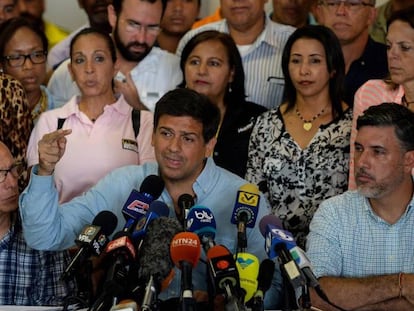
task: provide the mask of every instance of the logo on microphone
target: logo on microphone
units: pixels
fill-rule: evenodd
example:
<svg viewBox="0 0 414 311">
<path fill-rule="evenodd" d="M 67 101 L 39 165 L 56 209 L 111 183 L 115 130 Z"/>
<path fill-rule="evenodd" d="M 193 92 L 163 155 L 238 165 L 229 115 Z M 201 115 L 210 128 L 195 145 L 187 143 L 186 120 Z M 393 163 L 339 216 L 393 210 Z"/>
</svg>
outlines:
<svg viewBox="0 0 414 311">
<path fill-rule="evenodd" d="M 135 212 L 141 213 L 145 212 L 144 213 L 149 209 L 149 205 L 146 203 L 139 200 L 133 200 L 126 208 L 129 210 L 131 210 Z"/>
<path fill-rule="evenodd" d="M 211 222 L 214 217 L 211 212 L 210 215 L 208 212 L 204 210 L 200 211 L 195 210 L 194 213 L 196 218 L 201 222 Z"/>
<path fill-rule="evenodd" d="M 239 191 L 238 200 L 239 203 L 241 204 L 248 205 L 254 207 L 258 206 L 260 197 L 258 194 L 251 193 L 243 191 Z"/>
</svg>

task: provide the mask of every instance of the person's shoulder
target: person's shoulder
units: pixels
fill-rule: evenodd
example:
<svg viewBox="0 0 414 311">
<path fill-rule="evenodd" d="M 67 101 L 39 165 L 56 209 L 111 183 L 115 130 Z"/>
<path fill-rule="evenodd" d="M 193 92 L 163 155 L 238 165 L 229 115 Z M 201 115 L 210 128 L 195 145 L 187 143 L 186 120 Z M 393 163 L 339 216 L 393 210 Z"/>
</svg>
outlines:
<svg viewBox="0 0 414 311">
<path fill-rule="evenodd" d="M 371 79 L 364 83 L 357 91 L 358 96 L 363 96 L 370 93 L 375 95 L 377 96 L 381 96 L 385 94 L 386 93 L 391 93 L 395 92 L 399 88 L 394 88 L 391 83 L 388 82 L 382 79 Z"/>
<path fill-rule="evenodd" d="M 170 64 L 174 66 L 174 67 L 178 65 L 179 65 L 179 58 L 177 55 L 170 52 L 162 49 L 158 47 L 153 47 L 148 55 L 140 62 L 146 62 L 151 63 L 156 62 L 158 65 L 158 67 L 162 67 L 167 65 Z"/>
<path fill-rule="evenodd" d="M 365 198 L 356 190 L 351 190 L 345 192 L 341 194 L 336 195 L 325 200 L 321 203 L 316 213 L 319 215 L 324 214 L 329 214 L 334 213 L 339 216 L 345 216 L 350 215 L 362 208 Z"/>
</svg>

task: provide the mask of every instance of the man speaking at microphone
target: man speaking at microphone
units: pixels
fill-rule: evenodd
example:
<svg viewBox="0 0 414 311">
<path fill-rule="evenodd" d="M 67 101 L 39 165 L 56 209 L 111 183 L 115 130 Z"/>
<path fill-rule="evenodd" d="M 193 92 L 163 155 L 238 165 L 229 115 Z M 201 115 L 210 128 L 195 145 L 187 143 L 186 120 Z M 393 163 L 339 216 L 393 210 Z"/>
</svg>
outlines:
<svg viewBox="0 0 414 311">
<path fill-rule="evenodd" d="M 308 255 L 314 267 L 314 273 L 319 279 L 320 285 L 331 302 L 342 309 L 349 310 L 414 310 L 414 200 L 413 196 L 414 186 L 412 172 L 414 165 L 414 113 L 402 105 L 385 103 L 368 108 L 357 120 L 357 134 L 355 142 L 355 178 L 358 188 L 327 200 L 321 204 L 311 223 L 308 239 Z M 316 296 L 312 298 L 312 304 L 324 310 L 335 310 L 339 309 L 322 302 Z"/>
<path fill-rule="evenodd" d="M 114 170 L 83 195 L 61 205 L 58 204 L 58 194 L 53 183 L 53 169 L 65 151 L 65 136 L 70 134 L 70 130 L 59 130 L 45 136 L 39 143 L 39 164 L 33 167 L 29 184 L 20 197 L 20 204 L 25 236 L 31 246 L 38 249 L 64 249 L 71 246 L 84 225 L 92 222 L 96 214 L 103 210 L 111 211 L 118 216 L 118 230 L 122 229 L 123 221 L 122 208 L 132 189 L 137 189 L 147 175 L 157 174 L 165 181 L 165 187 L 159 199 L 168 205 L 171 217 L 175 217 L 175 211 L 180 212 L 177 199 L 184 193 L 191 194 L 199 205 L 208 206 L 215 215 L 217 224 L 216 243 L 224 245 L 233 252 L 237 248 L 236 229 L 230 222 L 236 194 L 239 188 L 248 182 L 221 168 L 217 167 L 211 157 L 216 141 L 216 135 L 219 124 L 219 111 L 206 97 L 188 89 L 177 89 L 167 93 L 157 103 L 154 115 L 154 130 L 152 139 L 157 163 L 149 163 L 139 166 L 128 166 Z M 257 226 L 247 229 L 248 246 L 246 251 L 256 255 L 260 260 L 265 259 L 264 240 Z M 193 275 L 194 292 L 206 290 L 205 265 L 199 263 Z M 168 288 L 158 297 L 163 300 L 178 297 L 180 293 L 180 280 L 177 276 Z M 275 273 L 274 295 L 268 294 L 272 305 L 277 304 L 281 283 L 279 275 Z M 257 219 L 269 213 L 267 201 L 261 196 Z M 195 298 L 204 296 L 200 294 Z"/>
</svg>

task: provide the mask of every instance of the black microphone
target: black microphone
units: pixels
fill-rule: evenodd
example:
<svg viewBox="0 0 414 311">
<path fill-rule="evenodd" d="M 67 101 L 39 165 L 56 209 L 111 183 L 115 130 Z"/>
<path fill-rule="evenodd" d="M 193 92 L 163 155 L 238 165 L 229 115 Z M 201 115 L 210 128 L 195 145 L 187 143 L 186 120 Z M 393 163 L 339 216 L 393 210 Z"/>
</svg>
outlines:
<svg viewBox="0 0 414 311">
<path fill-rule="evenodd" d="M 180 210 L 180 211 L 179 215 L 176 211 L 176 216 L 179 221 L 180 221 L 182 225 L 184 230 L 186 230 L 186 222 L 189 210 L 195 204 L 193 196 L 189 194 L 185 193 L 186 194 L 183 194 L 178 197 L 178 201 L 177 203 Z"/>
<path fill-rule="evenodd" d="M 252 184 L 245 184 L 239 188 L 231 219 L 231 223 L 236 224 L 238 229 L 237 240 L 237 247 L 239 252 L 244 252 L 247 247 L 247 240 L 246 227 L 254 228 L 258 212 L 260 200 L 260 194 L 258 189 L 256 185 Z"/>
<path fill-rule="evenodd" d="M 131 275 L 136 275 L 137 269 L 137 265 L 135 260 L 136 256 L 136 250 L 130 233 L 124 231 L 120 231 L 115 234 L 112 241 L 109 242 L 105 250 L 106 256 L 103 264 L 107 269 L 106 277 L 103 286 L 103 290 L 90 309 L 92 311 L 101 311 L 108 310 L 113 303 L 114 299 L 129 295 L 132 290 L 133 283 L 130 279 Z"/>
<path fill-rule="evenodd" d="M 275 264 L 272 260 L 268 259 L 264 259 L 261 263 L 259 267 L 259 271 L 257 279 L 258 283 L 257 290 L 252 299 L 251 307 L 252 311 L 264 311 L 264 299 L 265 293 L 271 286 L 272 281 L 275 268 Z"/>
<path fill-rule="evenodd" d="M 156 303 L 158 295 L 163 289 L 167 288 L 174 275 L 174 264 L 171 259 L 170 254 L 170 245 L 173 238 L 176 234 L 182 231 L 182 227 L 177 219 L 164 217 L 160 217 L 153 220 L 148 226 L 146 235 L 144 237 L 140 246 L 140 255 L 138 258 L 138 264 L 139 268 L 138 272 L 139 286 L 133 291 L 138 295 L 142 294 L 142 289 L 144 289 L 144 296 L 137 299 L 141 302 L 141 310 L 158 310 Z"/>
<path fill-rule="evenodd" d="M 157 199 L 161 194 L 164 188 L 164 182 L 159 176 L 155 175 L 148 175 L 143 181 L 140 187 L 140 191 L 132 190 L 128 198 L 123 207 L 122 212 L 126 220 L 126 223 L 124 227 L 123 231 L 131 233 L 136 223 L 141 217 L 145 216 L 149 208 L 151 202 Z"/>
<path fill-rule="evenodd" d="M 212 289 L 212 295 L 223 294 L 225 297 L 226 310 L 246 310 L 242 302 L 244 294 L 240 286 L 240 279 L 239 274 L 234 257 L 226 247 L 222 245 L 217 245 L 210 248 L 207 253 L 208 265 L 208 272 L 209 282 Z"/>
<path fill-rule="evenodd" d="M 99 256 L 109 242 L 108 236 L 113 233 L 117 225 L 117 218 L 111 211 L 102 211 L 97 214 L 92 223 L 92 225 L 85 226 L 79 236 L 75 241 L 76 245 L 80 248 L 62 274 L 61 279 L 67 280 L 73 277 L 74 273 L 85 260 L 91 256 Z"/>
</svg>

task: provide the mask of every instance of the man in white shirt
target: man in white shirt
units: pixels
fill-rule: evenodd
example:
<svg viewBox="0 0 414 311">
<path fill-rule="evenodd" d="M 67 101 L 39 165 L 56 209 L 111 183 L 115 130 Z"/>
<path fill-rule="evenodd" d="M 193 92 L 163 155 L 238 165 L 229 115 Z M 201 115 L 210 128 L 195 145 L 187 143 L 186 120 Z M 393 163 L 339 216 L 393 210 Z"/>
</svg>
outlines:
<svg viewBox="0 0 414 311">
<path fill-rule="evenodd" d="M 114 82 L 116 92 L 122 93 L 130 105 L 137 109 L 154 110 L 155 104 L 166 92 L 175 88 L 182 80 L 182 75 L 179 65 L 179 58 L 175 55 L 162 50 L 154 46 L 160 28 L 161 18 L 166 6 L 166 0 L 115 0 L 108 7 L 108 20 L 113 29 L 112 34 L 117 50 L 119 70 Z M 71 78 L 67 67 L 68 59 L 55 71 L 49 82 L 48 87 L 58 103 L 66 102 L 74 95 L 80 94 L 76 85 Z"/>
</svg>

